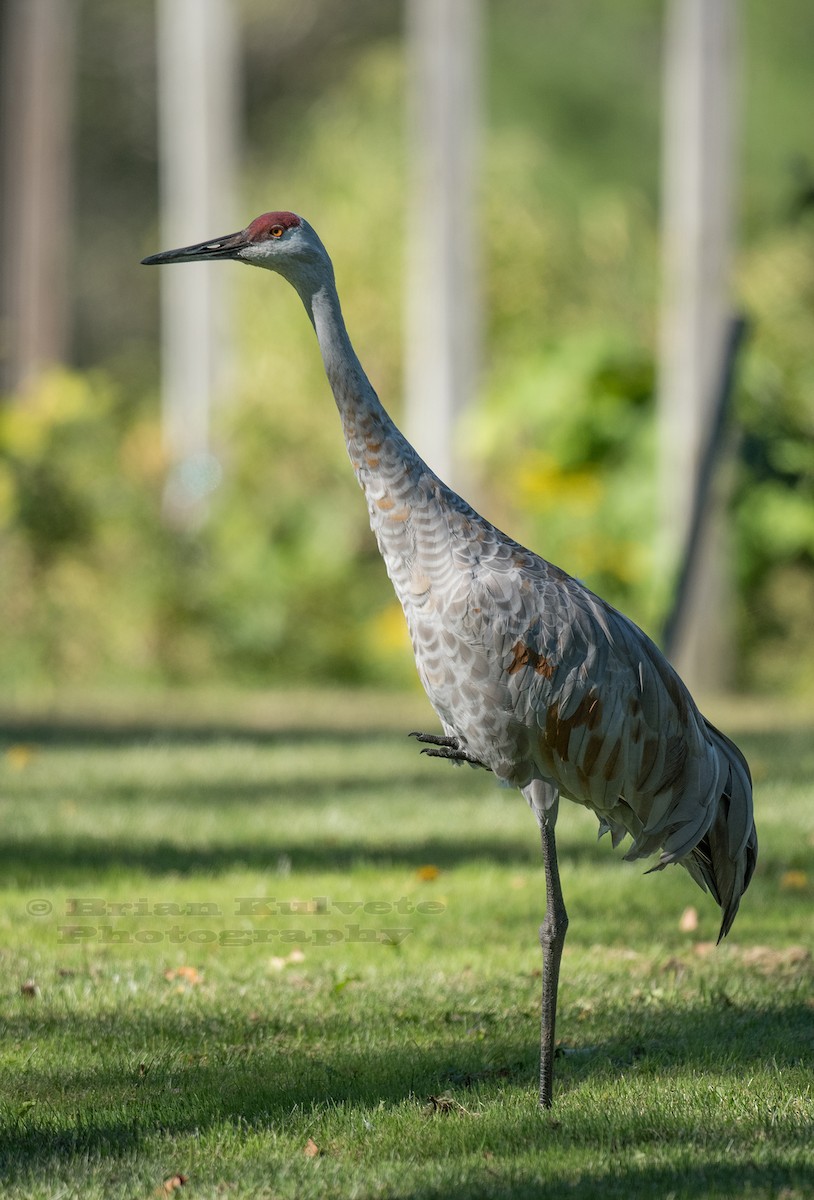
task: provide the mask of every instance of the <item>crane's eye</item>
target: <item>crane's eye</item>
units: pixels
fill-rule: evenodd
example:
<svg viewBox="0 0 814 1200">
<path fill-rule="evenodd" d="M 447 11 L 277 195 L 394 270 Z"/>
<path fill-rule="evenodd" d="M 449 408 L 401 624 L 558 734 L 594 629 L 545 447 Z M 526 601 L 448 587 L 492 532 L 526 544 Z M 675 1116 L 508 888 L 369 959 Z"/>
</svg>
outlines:
<svg viewBox="0 0 814 1200">
<path fill-rule="evenodd" d="M 272 226 L 269 231 L 272 238 L 279 238 L 284 234 L 284 228 L 280 224 Z"/>
</svg>

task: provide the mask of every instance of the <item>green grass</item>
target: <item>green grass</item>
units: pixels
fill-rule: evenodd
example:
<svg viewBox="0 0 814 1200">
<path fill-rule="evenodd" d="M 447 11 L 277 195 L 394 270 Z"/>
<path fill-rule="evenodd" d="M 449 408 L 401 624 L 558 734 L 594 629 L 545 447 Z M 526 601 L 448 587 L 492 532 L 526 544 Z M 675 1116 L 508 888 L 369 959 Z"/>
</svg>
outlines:
<svg viewBox="0 0 814 1200">
<path fill-rule="evenodd" d="M 112 705 L 85 721 L 63 709 L 46 718 L 8 717 L 0 737 L 0 947 L 0 1191 L 4 1197 L 150 1197 L 177 1173 L 190 1177 L 182 1194 L 194 1197 L 635 1197 L 734 1196 L 795 1198 L 814 1195 L 814 972 L 811 959 L 814 838 L 814 739 L 811 726 L 738 710 L 725 717 L 755 766 L 761 851 L 758 871 L 727 945 L 714 951 L 718 909 L 679 869 L 648 876 L 595 839 L 596 822 L 574 805 L 563 804 L 558 829 L 563 884 L 571 921 L 561 981 L 555 1109 L 542 1115 L 536 1105 L 539 954 L 536 935 L 545 899 L 535 823 L 518 794 L 497 789 L 487 775 L 423 759 L 400 732 L 429 722 L 421 702 L 407 698 L 299 695 L 209 702 L 129 715 Z M 72 913 L 76 899 L 215 906 L 191 915 Z M 239 900 L 248 897 L 303 902 L 322 897 L 321 911 L 240 915 Z M 679 919 L 688 904 L 698 907 L 699 929 L 681 933 Z M 66 925 L 86 930 L 76 945 L 59 940 Z M 101 941 L 104 926 L 128 941 Z"/>
</svg>

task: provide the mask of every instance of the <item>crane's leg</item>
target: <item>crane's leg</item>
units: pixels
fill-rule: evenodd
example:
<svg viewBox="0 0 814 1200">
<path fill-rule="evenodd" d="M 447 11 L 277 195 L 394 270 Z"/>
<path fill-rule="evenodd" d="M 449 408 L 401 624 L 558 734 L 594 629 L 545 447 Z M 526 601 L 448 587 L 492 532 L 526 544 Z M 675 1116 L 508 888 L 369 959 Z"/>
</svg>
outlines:
<svg viewBox="0 0 814 1200">
<path fill-rule="evenodd" d="M 540 825 L 546 886 L 546 915 L 539 932 L 543 958 L 539 1105 L 544 1108 L 551 1107 L 553 1099 L 553 1065 L 555 1053 L 555 1026 L 560 965 L 568 924 L 568 920 L 560 884 L 554 828 L 557 814 L 558 796 L 552 786 L 534 780 L 523 792 L 533 809 Z"/>
</svg>

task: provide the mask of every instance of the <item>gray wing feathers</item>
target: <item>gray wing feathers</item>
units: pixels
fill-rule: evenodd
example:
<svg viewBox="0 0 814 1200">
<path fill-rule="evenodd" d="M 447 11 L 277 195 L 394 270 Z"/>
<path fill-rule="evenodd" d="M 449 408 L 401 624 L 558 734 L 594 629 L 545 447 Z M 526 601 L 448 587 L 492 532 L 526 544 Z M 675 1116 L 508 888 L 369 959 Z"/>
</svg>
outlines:
<svg viewBox="0 0 814 1200">
<path fill-rule="evenodd" d="M 634 838 L 625 858 L 634 860 L 662 851 L 656 869 L 681 862 L 702 887 L 707 886 L 723 909 L 722 937 L 728 930 L 753 870 L 757 849 L 748 766 L 736 746 L 703 718 L 679 677 L 642 630 L 569 577 L 535 564 L 536 584 L 526 595 L 522 613 L 511 609 L 495 581 L 480 594 L 502 596 L 497 627 L 491 610 L 493 637 L 497 628 L 504 670 L 512 673 L 510 689 L 516 717 L 539 730 L 540 768 L 565 794 L 596 811 L 601 833 L 610 832 L 614 846 L 628 833 Z M 512 575 L 502 570 L 495 578 L 507 583 Z M 508 589 L 516 599 L 519 588 Z"/>
<path fill-rule="evenodd" d="M 757 858 L 757 835 L 753 818 L 752 789 L 750 773 L 745 759 L 734 743 L 708 722 L 707 728 L 722 762 L 726 767 L 726 777 L 713 822 L 690 856 L 692 867 L 686 864 L 695 878 L 707 886 L 721 907 L 723 915 L 718 941 L 728 933 L 738 910 L 740 899 L 752 878 Z"/>
</svg>

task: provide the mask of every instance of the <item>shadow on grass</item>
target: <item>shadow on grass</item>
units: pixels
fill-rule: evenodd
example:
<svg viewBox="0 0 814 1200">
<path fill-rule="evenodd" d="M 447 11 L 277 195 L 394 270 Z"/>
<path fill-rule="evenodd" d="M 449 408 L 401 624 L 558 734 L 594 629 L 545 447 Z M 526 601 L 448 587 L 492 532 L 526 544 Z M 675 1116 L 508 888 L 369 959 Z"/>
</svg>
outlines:
<svg viewBox="0 0 814 1200">
<path fill-rule="evenodd" d="M 113 780 L 82 790 L 75 783 L 62 791 L 83 800 L 90 798 L 105 804 L 139 803 L 160 805 L 164 802 L 221 808 L 231 805 L 268 803 L 270 814 L 276 804 L 317 808 L 351 799 L 368 800 L 392 791 L 396 782 L 400 788 L 416 788 L 416 795 L 432 796 L 432 779 L 425 774 L 406 775 L 401 765 L 389 767 L 385 760 L 379 772 L 368 772 L 364 775 L 337 774 L 329 780 L 315 780 L 307 774 L 305 764 L 302 776 L 286 778 L 284 782 L 276 782 L 270 766 L 268 778 L 243 783 L 228 777 L 210 782 L 203 780 L 181 782 L 177 780 L 117 783 Z M 55 795 L 55 786 L 52 780 L 38 784 L 27 780 L 15 790 L 29 802 L 47 802 L 62 798 Z M 14 795 L 15 791 L 8 785 L 6 795 Z M 453 794 L 467 796 L 465 787 L 460 793 L 456 790 Z M 450 795 L 448 779 L 445 794 Z"/>
<path fill-rule="evenodd" d="M 0 713 L 0 738 L 7 741 L 20 741 L 48 747 L 87 749 L 118 749 L 148 745 L 175 746 L 199 745 L 223 741 L 254 744 L 260 747 L 282 744 L 303 745 L 326 742 L 349 744 L 398 743 L 402 737 L 396 729 L 379 725 L 346 729 L 340 726 L 319 726 L 304 729 L 301 725 L 283 726 L 271 721 L 268 726 L 223 722 L 137 720 L 123 721 L 76 720 L 16 717 Z M 410 731 L 405 728 L 404 739 Z"/>
<path fill-rule="evenodd" d="M 267 1021 L 176 1011 L 134 1015 L 130 1023 L 115 1014 L 29 1013 L 7 1022 L 4 1037 L 38 1045 L 38 1053 L 5 1085 L 24 1107 L 0 1131 L 0 1178 L 8 1183 L 71 1157 L 124 1156 L 155 1135 L 179 1136 L 220 1126 L 292 1135 L 303 1142 L 338 1105 L 358 1115 L 359 1130 L 380 1108 L 412 1103 L 427 1119 L 424 1155 L 443 1157 L 443 1115 L 424 1112 L 429 1098 L 446 1092 L 479 1120 L 455 1118 L 455 1151 L 480 1157 L 486 1143 L 505 1161 L 521 1151 L 572 1148 L 609 1153 L 607 1174 L 583 1174 L 576 1195 L 592 1195 L 588 1181 L 602 1182 L 601 1194 L 624 1195 L 624 1186 L 641 1188 L 652 1178 L 654 1196 L 676 1189 L 673 1173 L 641 1162 L 641 1153 L 699 1141 L 698 1156 L 734 1147 L 741 1160 L 760 1144 L 763 1162 L 744 1179 L 742 1166 L 732 1195 L 741 1194 L 747 1181 L 754 1187 L 800 1183 L 803 1169 L 789 1164 L 789 1148 L 801 1149 L 799 1121 L 779 1104 L 769 1144 L 764 1140 L 769 1116 L 758 1109 L 740 1114 L 735 1127 L 725 1105 L 705 1111 L 701 1129 L 698 1108 L 680 1092 L 650 1120 L 636 1099 L 598 1110 L 594 1088 L 634 1074 L 643 1084 L 657 1079 L 662 1096 L 687 1086 L 686 1072 L 725 1080 L 770 1065 L 773 1070 L 801 1065 L 799 1046 L 808 1044 L 811 1010 L 804 1004 L 718 1011 L 706 1005 L 664 1016 L 638 1012 L 634 1037 L 617 1036 L 581 1060 L 557 1060 L 558 1114 L 541 1114 L 535 1104 L 536 1048 L 532 1031 L 501 1029 L 495 1040 L 472 1043 L 443 1023 L 443 997 L 423 1019 L 436 1036 L 433 1046 L 417 1046 L 411 1025 L 394 1015 L 386 1049 L 372 1049 L 366 1038 L 349 1045 L 346 1013 L 324 1016 L 318 1034 L 333 1039 L 331 1062 L 317 1056 L 318 1046 L 303 1044 L 296 1020 L 271 1004 Z M 95 1048 L 99 1065 L 36 1067 L 49 1041 L 56 1045 L 65 1036 Z M 702 1163 L 681 1177 L 679 1194 L 692 1194 L 692 1179 L 724 1194 L 735 1169 L 719 1161 Z M 509 1167 L 511 1184 L 493 1179 L 486 1194 L 497 1197 L 524 1194 L 521 1185 L 539 1182 L 539 1174 Z M 584 1110 L 575 1111 L 568 1099 L 588 1082 L 594 1089 Z M 482 1194 L 467 1190 L 421 1191 L 421 1196 Z"/>
<path fill-rule="evenodd" d="M 20 886 L 54 888 L 96 874 L 133 870 L 148 876 L 190 877 L 199 873 L 214 876 L 247 870 L 273 874 L 283 862 L 287 873 L 345 873 L 361 868 L 416 870 L 430 863 L 444 871 L 479 863 L 536 871 L 542 864 L 538 833 L 531 818 L 527 836 L 513 838 L 485 833 L 481 836 L 431 836 L 410 840 L 356 841 L 324 834 L 293 836 L 270 832 L 261 839 L 198 843 L 177 839 L 101 838 L 74 837 L 62 832 L 53 836 L 7 837 L 0 845 L 0 874 Z M 612 852 L 606 840 L 599 843 L 588 834 L 575 833 L 558 838 L 560 869 L 567 878 L 569 871 L 584 866 L 645 874 L 647 864 L 621 862 L 624 847 Z M 774 886 L 788 868 L 787 855 L 773 855 L 764 847 L 756 880 Z M 687 903 L 698 901 L 699 893 L 687 876 Z M 799 903 L 791 892 L 783 900 L 789 904 Z"/>
<path fill-rule="evenodd" d="M 497 841 L 484 835 L 483 839 L 430 837 L 409 842 L 398 840 L 358 844 L 323 836 L 300 840 L 285 838 L 228 843 L 220 841 L 201 845 L 179 841 L 101 840 L 71 839 L 65 835 L 11 840 L 0 844 L 0 872 L 5 878 L 24 879 L 27 886 L 39 883 L 51 888 L 78 876 L 130 869 L 149 875 L 191 876 L 200 873 L 211 875 L 246 869 L 269 872 L 282 860 L 288 872 L 342 872 L 361 867 L 391 868 L 404 866 L 415 869 L 430 863 L 445 870 L 480 861 L 536 867 L 542 863 L 535 829 L 530 827 L 528 841 Z"/>
<path fill-rule="evenodd" d="M 570 1169 L 563 1179 L 547 1170 L 507 1168 L 502 1178 L 492 1164 L 486 1166 L 479 1179 L 468 1179 L 458 1186 L 430 1187 L 387 1193 L 393 1200 L 506 1200 L 536 1200 L 541 1196 L 567 1195 L 570 1200 L 594 1200 L 598 1197 L 628 1200 L 632 1196 L 668 1197 L 672 1200 L 703 1197 L 787 1196 L 789 1200 L 802 1200 L 811 1194 L 810 1189 L 814 1183 L 814 1167 L 790 1165 L 787 1152 L 769 1151 L 760 1163 L 736 1163 L 732 1165 L 708 1160 L 699 1152 L 694 1165 L 672 1169 L 609 1158 L 607 1171 L 579 1170 L 577 1180 Z"/>
</svg>

